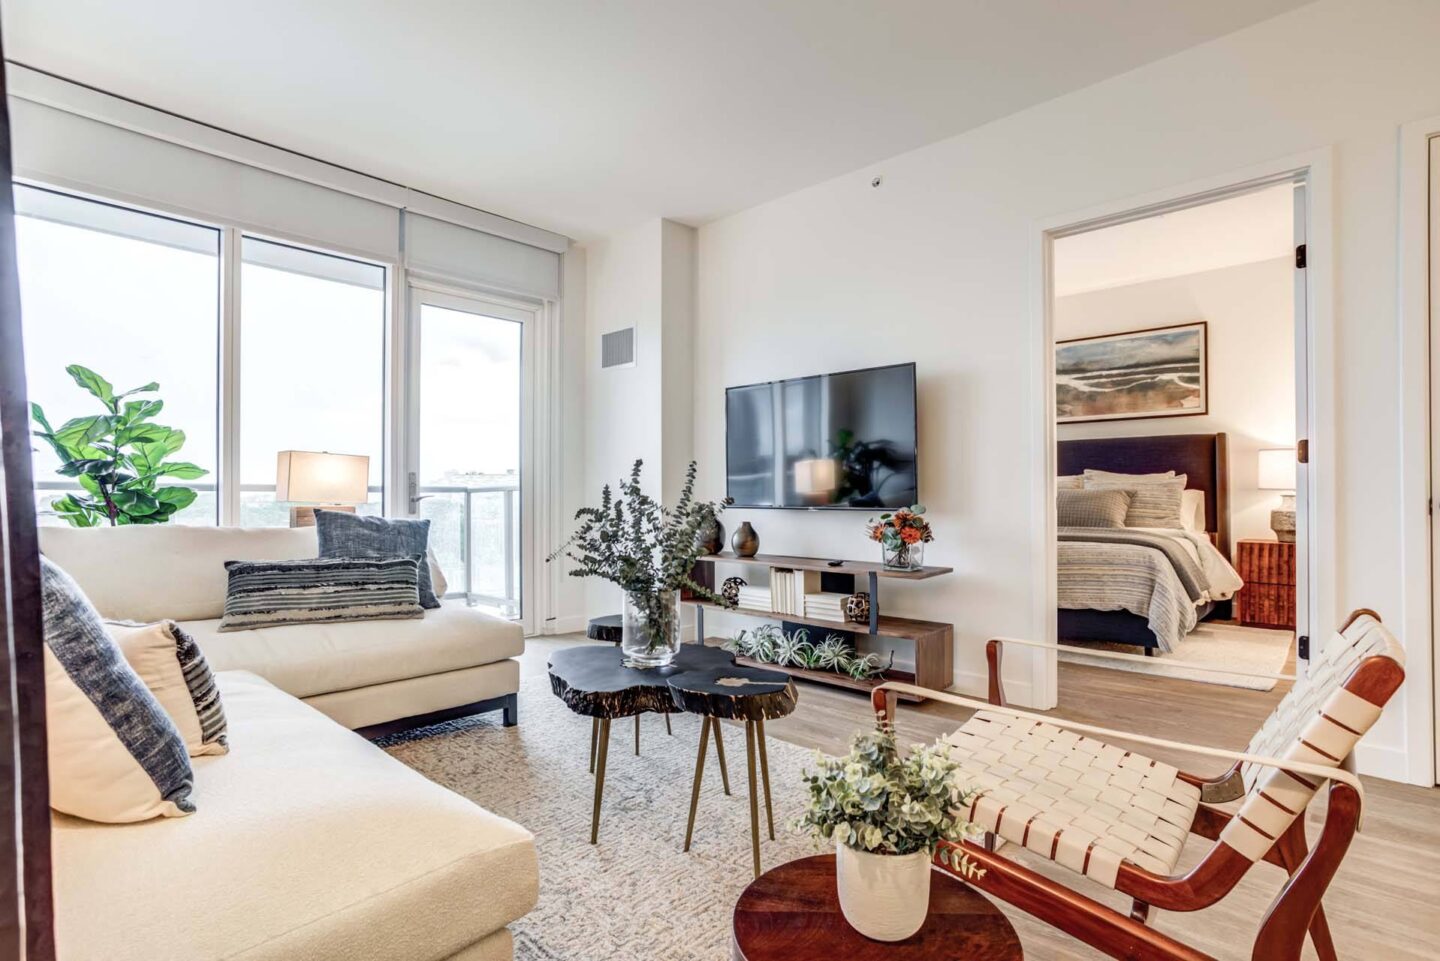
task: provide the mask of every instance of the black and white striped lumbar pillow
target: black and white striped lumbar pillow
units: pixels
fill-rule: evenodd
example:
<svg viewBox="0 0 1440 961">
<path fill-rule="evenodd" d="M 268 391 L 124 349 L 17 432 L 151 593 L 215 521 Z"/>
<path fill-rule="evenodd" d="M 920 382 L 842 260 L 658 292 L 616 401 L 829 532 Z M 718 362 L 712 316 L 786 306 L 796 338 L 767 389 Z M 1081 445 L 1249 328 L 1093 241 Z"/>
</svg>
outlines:
<svg viewBox="0 0 1440 961">
<path fill-rule="evenodd" d="M 425 555 L 379 558 L 355 557 L 273 561 L 228 561 L 225 565 L 229 574 L 228 592 L 219 631 L 236 631 L 263 627 L 350 621 L 417 618 L 424 616 L 419 597 L 419 570 Z"/>
<path fill-rule="evenodd" d="M 180 732 L 190 756 L 225 754 L 228 750 L 226 719 L 213 673 L 195 640 L 173 621 L 162 621 L 148 625 L 112 622 L 106 626 L 128 662 L 168 714 Z"/>
</svg>

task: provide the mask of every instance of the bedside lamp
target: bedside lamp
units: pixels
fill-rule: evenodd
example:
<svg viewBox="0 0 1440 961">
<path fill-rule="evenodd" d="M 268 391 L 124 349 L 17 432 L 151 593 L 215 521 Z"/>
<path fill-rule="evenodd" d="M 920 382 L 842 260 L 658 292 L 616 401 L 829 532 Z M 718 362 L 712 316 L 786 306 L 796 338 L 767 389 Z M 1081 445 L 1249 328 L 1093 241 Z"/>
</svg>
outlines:
<svg viewBox="0 0 1440 961">
<path fill-rule="evenodd" d="M 336 454 L 325 452 L 286 450 L 277 454 L 277 500 L 281 502 L 301 502 L 315 506 L 290 507 L 290 527 L 314 526 L 316 508 L 354 513 L 357 505 L 368 501 L 368 456 Z"/>
<path fill-rule="evenodd" d="M 1258 489 L 1283 492 L 1280 509 L 1271 511 L 1271 527 L 1279 541 L 1293 543 L 1296 537 L 1295 493 L 1297 478 L 1296 454 L 1294 448 L 1264 449 L 1258 452 Z"/>
</svg>

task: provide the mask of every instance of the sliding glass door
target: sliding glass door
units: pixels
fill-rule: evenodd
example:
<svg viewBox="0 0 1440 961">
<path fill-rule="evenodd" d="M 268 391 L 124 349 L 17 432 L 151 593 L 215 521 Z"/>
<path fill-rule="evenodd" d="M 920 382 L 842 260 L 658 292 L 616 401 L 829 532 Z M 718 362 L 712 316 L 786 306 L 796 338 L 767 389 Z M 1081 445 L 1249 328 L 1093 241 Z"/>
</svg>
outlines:
<svg viewBox="0 0 1440 961">
<path fill-rule="evenodd" d="M 409 347 L 411 380 L 407 460 L 410 514 L 431 519 L 430 541 L 448 581 L 448 594 L 507 618 L 523 618 L 525 525 L 522 521 L 522 482 L 527 451 L 526 348 L 535 312 L 513 304 L 416 288 L 411 294 Z"/>
</svg>

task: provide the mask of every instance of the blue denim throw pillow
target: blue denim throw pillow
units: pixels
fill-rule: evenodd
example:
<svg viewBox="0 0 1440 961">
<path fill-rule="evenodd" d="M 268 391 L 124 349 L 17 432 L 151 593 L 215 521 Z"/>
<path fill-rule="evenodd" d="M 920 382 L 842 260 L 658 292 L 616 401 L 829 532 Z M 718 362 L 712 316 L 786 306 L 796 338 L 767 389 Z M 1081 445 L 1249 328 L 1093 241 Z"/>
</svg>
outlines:
<svg viewBox="0 0 1440 961">
<path fill-rule="evenodd" d="M 420 555 L 419 574 L 419 597 L 421 608 L 438 609 L 440 603 L 434 592 L 427 556 L 429 519 L 394 519 L 335 511 L 317 510 L 315 514 L 321 558 L 394 558 Z"/>
<path fill-rule="evenodd" d="M 52 561 L 42 556 L 42 605 L 44 642 L 75 688 L 92 703 L 125 750 L 153 783 L 158 799 L 172 803 L 180 814 L 192 812 L 193 773 L 183 738 L 170 717 L 127 661 L 105 628 L 102 619 L 74 580 Z"/>
</svg>

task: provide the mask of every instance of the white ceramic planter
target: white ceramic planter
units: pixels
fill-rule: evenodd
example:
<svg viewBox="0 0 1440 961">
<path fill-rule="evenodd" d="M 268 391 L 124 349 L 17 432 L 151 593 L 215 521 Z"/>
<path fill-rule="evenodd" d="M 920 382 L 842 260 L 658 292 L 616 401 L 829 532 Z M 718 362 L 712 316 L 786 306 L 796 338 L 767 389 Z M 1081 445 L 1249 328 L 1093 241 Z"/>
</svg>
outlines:
<svg viewBox="0 0 1440 961">
<path fill-rule="evenodd" d="M 848 923 L 866 937 L 880 941 L 900 941 L 911 936 L 923 925 L 928 913 L 931 867 L 931 859 L 925 851 L 904 855 L 886 855 L 859 851 L 837 842 L 836 869 L 839 903 Z"/>
</svg>

